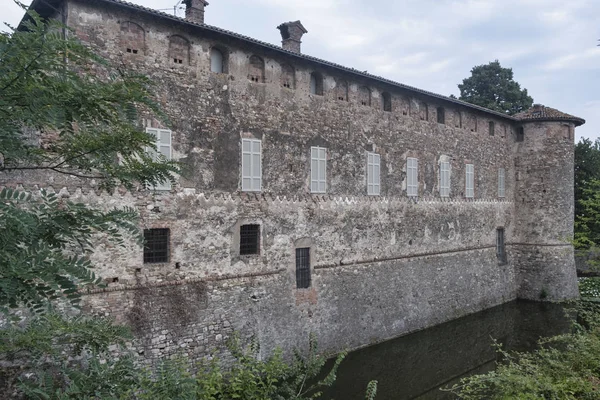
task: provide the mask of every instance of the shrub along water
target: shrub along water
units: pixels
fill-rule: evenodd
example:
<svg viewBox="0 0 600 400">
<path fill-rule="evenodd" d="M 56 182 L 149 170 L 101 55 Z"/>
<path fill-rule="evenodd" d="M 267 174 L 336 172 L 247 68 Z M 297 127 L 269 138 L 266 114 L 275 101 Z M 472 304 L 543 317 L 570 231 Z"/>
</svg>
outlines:
<svg viewBox="0 0 600 400">
<path fill-rule="evenodd" d="M 5 383 L 0 392 L 15 398 L 55 400 L 77 399 L 210 400 L 305 400 L 322 398 L 321 388 L 333 385 L 339 365 L 345 357 L 345 353 L 340 354 L 329 372 L 319 380 L 326 359 L 318 353 L 317 340 L 311 335 L 306 356 L 296 351 L 291 363 L 285 362 L 281 350 L 277 350 L 264 361 L 257 357 L 259 348 L 255 341 L 244 347 L 236 335 L 228 345 L 234 360 L 228 368 L 223 368 L 217 359 L 194 364 L 182 356 L 162 361 L 156 368 L 142 368 L 133 351 L 127 350 L 126 345 L 131 339 L 130 331 L 105 319 L 82 317 L 70 318 L 55 314 L 39 315 L 23 326 L 16 325 L 0 330 L 0 381 Z M 373 381 L 368 385 L 366 399 L 375 399 L 377 382 Z M 113 351 L 115 346 L 119 348 L 118 352 Z"/>
<path fill-rule="evenodd" d="M 571 333 L 540 340 L 540 349 L 530 353 L 508 353 L 499 348 L 504 360 L 495 371 L 482 375 L 476 375 L 462 379 L 460 383 L 447 390 L 455 394 L 460 398 L 469 400 L 480 399 L 554 399 L 558 400 L 581 399 L 600 399 L 600 304 L 589 301 L 582 301 L 577 304 L 576 310 L 577 320 Z"/>
</svg>

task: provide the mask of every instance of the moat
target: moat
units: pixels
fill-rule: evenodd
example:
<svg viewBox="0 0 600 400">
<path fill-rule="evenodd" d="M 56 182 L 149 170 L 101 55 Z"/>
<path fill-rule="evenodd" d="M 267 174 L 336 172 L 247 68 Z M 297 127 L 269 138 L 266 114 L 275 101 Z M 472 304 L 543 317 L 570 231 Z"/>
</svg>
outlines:
<svg viewBox="0 0 600 400">
<path fill-rule="evenodd" d="M 351 352 L 341 365 L 335 385 L 323 398 L 354 400 L 364 399 L 364 392 L 370 380 L 378 380 L 378 400 L 427 399 L 453 399 L 452 395 L 439 389 L 456 383 L 464 376 L 487 372 L 495 368 L 497 355 L 492 345 L 494 339 L 507 350 L 526 351 L 534 349 L 538 338 L 566 332 L 570 327 L 570 322 L 565 315 L 564 308 L 557 304 L 517 301 L 499 306 L 399 338 Z"/>
</svg>

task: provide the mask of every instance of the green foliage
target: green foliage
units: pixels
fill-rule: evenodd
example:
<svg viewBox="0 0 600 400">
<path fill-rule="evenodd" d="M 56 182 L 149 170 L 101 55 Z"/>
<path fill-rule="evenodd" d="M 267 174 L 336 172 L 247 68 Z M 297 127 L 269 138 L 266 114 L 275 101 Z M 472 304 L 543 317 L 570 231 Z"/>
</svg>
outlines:
<svg viewBox="0 0 600 400">
<path fill-rule="evenodd" d="M 311 335 L 308 355 L 304 358 L 297 352 L 292 363 L 284 361 L 281 350 L 277 350 L 269 357 L 261 361 L 256 341 L 244 348 L 236 335 L 228 345 L 233 358 L 228 368 L 223 368 L 216 358 L 193 366 L 184 356 L 164 360 L 154 369 L 140 367 L 135 358 L 124 346 L 131 337 L 128 329 L 114 325 L 106 319 L 78 317 L 67 318 L 54 314 L 46 314 L 35 318 L 23 326 L 13 326 L 0 332 L 0 361 L 2 365 L 13 365 L 0 373 L 9 384 L 6 392 L 17 392 L 31 399 L 65 400 L 70 399 L 92 399 L 187 400 L 305 400 L 322 398 L 321 389 L 332 385 L 335 381 L 337 370 L 345 355 L 339 355 L 330 371 L 323 376 L 322 370 L 326 359 L 318 353 L 316 340 Z M 374 400 L 378 383 L 370 382 L 367 389 L 366 399 Z M 121 356 L 117 359 L 110 349 L 116 345 L 120 350 Z"/>
<path fill-rule="evenodd" d="M 0 34 L 0 147 L 3 161 L 0 171 L 44 170 L 84 178 L 96 178 L 101 188 L 111 190 L 120 185 L 130 188 L 136 183 L 153 184 L 173 179 L 172 173 L 178 171 L 175 163 L 161 159 L 155 160 L 145 149 L 155 147 L 155 138 L 140 128 L 138 110 L 162 117 L 150 91 L 152 85 L 146 77 L 115 68 L 78 41 L 75 36 L 57 21 L 44 21 L 34 12 L 30 11 L 21 30 Z"/>
<path fill-rule="evenodd" d="M 575 217 L 575 229 L 574 242 L 577 249 L 587 249 L 600 244 L 600 180 L 593 179 L 592 181 L 587 182 L 577 202 L 579 210 Z"/>
<path fill-rule="evenodd" d="M 493 110 L 511 115 L 527 110 L 533 105 L 533 99 L 528 94 L 526 89 L 521 89 L 520 84 L 513 80 L 513 72 L 511 68 L 502 68 L 498 60 L 485 65 L 480 65 L 472 68 L 470 77 L 463 80 L 463 83 L 458 85 L 460 91 L 460 95 L 459 99 L 467 102 Z"/>
<path fill-rule="evenodd" d="M 121 185 L 130 189 L 137 185 L 153 185 L 173 178 L 178 165 L 146 151 L 155 147 L 155 138 L 141 129 L 139 111 L 149 116 L 162 116 L 150 91 L 151 87 L 147 78 L 114 68 L 83 45 L 66 28 L 56 21 L 44 21 L 34 12 L 29 12 L 20 30 L 0 34 L 0 171 L 8 180 L 13 173 L 36 173 L 38 180 L 48 179 L 46 173 L 65 175 L 75 179 L 94 179 L 100 188 L 110 191 Z M 123 245 L 125 235 L 139 237 L 136 211 L 132 209 L 95 210 L 85 205 L 61 201 L 57 195 L 43 191 L 39 197 L 22 191 L 5 188 L 0 190 L 0 311 L 24 306 L 36 312 L 44 311 L 54 299 L 65 299 L 77 306 L 81 286 L 101 283 L 91 270 L 89 258 L 97 234 L 104 234 L 115 245 Z"/>
<path fill-rule="evenodd" d="M 581 297 L 588 298 L 600 298 L 600 277 L 591 277 L 589 278 L 579 278 L 579 290 Z"/>
<path fill-rule="evenodd" d="M 93 250 L 92 240 L 94 235 L 101 232 L 108 234 L 108 238 L 116 245 L 123 245 L 123 233 L 139 236 L 136 211 L 132 209 L 115 209 L 105 212 L 91 209 L 83 204 L 60 201 L 57 195 L 42 190 L 40 198 L 34 198 L 29 194 L 21 191 L 4 188 L 0 193 L 0 309 L 6 312 L 9 307 L 25 306 L 36 311 L 41 311 L 48 307 L 51 301 L 60 298 L 65 298 L 75 305 L 79 302 L 79 289 L 81 285 L 92 284 L 100 285 L 100 281 L 90 269 L 92 266 L 87 257 Z"/>
<path fill-rule="evenodd" d="M 0 331 L 0 372 L 3 376 L 6 392 L 17 391 L 32 399 L 61 399 L 114 398 L 125 388 L 133 384 L 137 378 L 132 358 L 125 356 L 117 360 L 108 352 L 111 346 L 123 347 L 131 337 L 128 329 L 114 324 L 109 320 L 101 318 L 73 317 L 68 318 L 54 313 L 40 315 L 21 325 L 11 325 Z"/>
<path fill-rule="evenodd" d="M 600 305 L 595 303 L 580 302 L 577 308 L 577 316 L 579 323 L 573 333 L 561 335 L 540 341 L 540 348 L 532 353 L 508 353 L 498 349 L 504 360 L 495 371 L 482 375 L 477 375 L 462 379 L 460 384 L 454 386 L 449 390 L 460 398 L 469 400 L 482 399 L 498 400 L 503 399 L 598 399 L 600 395 Z"/>
<path fill-rule="evenodd" d="M 577 249 L 588 249 L 595 246 L 600 246 L 600 209 L 600 139 L 593 142 L 585 138 L 576 144 L 575 149 L 575 231 L 574 244 Z"/>
</svg>

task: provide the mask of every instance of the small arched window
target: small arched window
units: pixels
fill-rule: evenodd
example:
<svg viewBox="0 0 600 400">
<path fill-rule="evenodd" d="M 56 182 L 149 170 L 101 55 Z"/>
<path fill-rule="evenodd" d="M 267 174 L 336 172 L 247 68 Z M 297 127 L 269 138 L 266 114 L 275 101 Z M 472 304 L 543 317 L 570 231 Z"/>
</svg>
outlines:
<svg viewBox="0 0 600 400">
<path fill-rule="evenodd" d="M 361 105 L 366 106 L 370 106 L 371 104 L 371 93 L 368 87 L 364 86 L 360 86 L 358 90 L 359 102 Z"/>
<path fill-rule="evenodd" d="M 344 80 L 339 79 L 341 80 L 336 80 L 336 90 L 335 88 L 336 99 L 342 101 L 348 101 L 348 83 Z"/>
<path fill-rule="evenodd" d="M 253 82 L 262 83 L 264 82 L 265 66 L 263 59 L 255 55 L 250 57 L 249 64 L 249 69 L 248 78 Z"/>
<path fill-rule="evenodd" d="M 383 92 L 382 95 L 382 102 L 383 110 L 387 112 L 391 112 L 392 110 L 392 99 L 390 93 L 386 92 Z"/>
<path fill-rule="evenodd" d="M 223 51 L 213 47 L 210 52 L 210 68 L 211 72 L 218 73 L 227 73 L 227 68 L 226 59 Z"/>
<path fill-rule="evenodd" d="M 145 47 L 145 32 L 143 28 L 139 25 L 133 22 L 129 21 L 123 21 L 120 26 L 120 32 L 121 44 L 122 48 L 126 53 L 135 54 L 143 54 Z"/>
<path fill-rule="evenodd" d="M 445 109 L 442 107 L 438 107 L 437 110 L 437 122 L 440 124 L 445 124 Z"/>
<path fill-rule="evenodd" d="M 323 78 L 321 74 L 317 72 L 312 72 L 310 76 L 310 94 L 323 96 Z"/>
<path fill-rule="evenodd" d="M 188 65 L 189 63 L 190 44 L 188 40 L 178 35 L 174 35 L 169 38 L 169 58 L 171 63 L 177 64 L 181 64 Z"/>
<path fill-rule="evenodd" d="M 289 89 L 295 89 L 295 71 L 293 67 L 291 65 L 287 64 L 283 64 L 281 68 L 282 69 L 281 74 L 281 86 L 282 86 Z"/>
<path fill-rule="evenodd" d="M 453 120 L 454 118 L 454 123 L 455 127 L 460 128 L 462 128 L 462 116 L 460 112 L 461 111 L 456 111 L 455 110 Z"/>
</svg>

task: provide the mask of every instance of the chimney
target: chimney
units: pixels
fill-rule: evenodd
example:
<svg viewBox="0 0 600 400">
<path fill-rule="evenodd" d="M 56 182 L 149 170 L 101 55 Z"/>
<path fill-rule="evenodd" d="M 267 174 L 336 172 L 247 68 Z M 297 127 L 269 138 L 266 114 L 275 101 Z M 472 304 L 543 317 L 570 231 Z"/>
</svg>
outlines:
<svg viewBox="0 0 600 400">
<path fill-rule="evenodd" d="M 208 1 L 202 0 L 183 0 L 186 6 L 185 15 L 186 20 L 193 23 L 204 24 L 204 19 L 205 7 L 209 5 Z"/>
<path fill-rule="evenodd" d="M 276 28 L 280 30 L 282 38 L 282 46 L 284 50 L 286 50 L 297 53 L 301 53 L 301 38 L 307 31 L 303 26 L 299 20 L 283 23 Z"/>
</svg>

